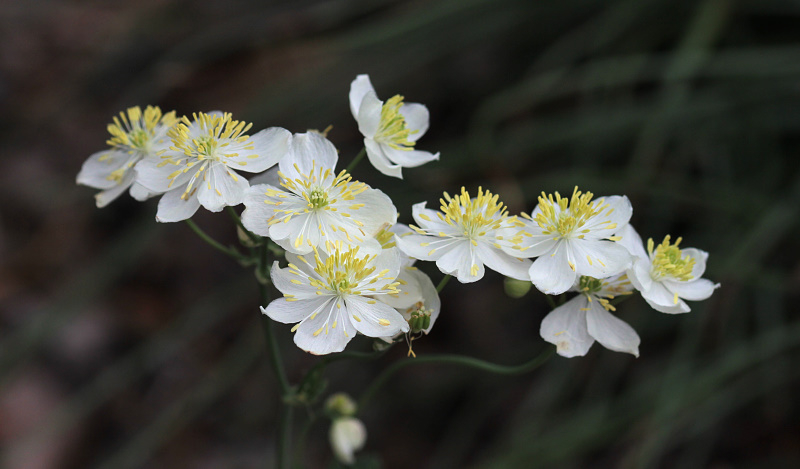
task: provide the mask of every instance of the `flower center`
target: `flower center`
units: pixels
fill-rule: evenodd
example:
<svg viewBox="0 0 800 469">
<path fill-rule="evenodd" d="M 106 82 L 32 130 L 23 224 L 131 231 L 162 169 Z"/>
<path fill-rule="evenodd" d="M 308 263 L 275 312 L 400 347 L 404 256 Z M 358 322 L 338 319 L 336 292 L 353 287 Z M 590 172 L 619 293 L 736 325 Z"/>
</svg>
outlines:
<svg viewBox="0 0 800 469">
<path fill-rule="evenodd" d="M 556 239 L 572 237 L 578 231 L 577 238 L 583 239 L 585 234 L 591 231 L 587 229 L 579 230 L 589 219 L 597 215 L 607 208 L 608 204 L 592 201 L 593 192 L 580 193 L 576 185 L 571 198 L 561 197 L 558 192 L 548 195 L 544 193 L 538 198 L 540 211 L 534 219 L 543 230 L 543 234 L 547 235 L 554 234 Z M 616 228 L 616 224 L 608 222 L 605 228 L 610 229 Z"/>
<path fill-rule="evenodd" d="M 381 293 L 398 294 L 397 283 L 389 283 L 384 291 L 376 292 L 374 288 L 365 288 L 366 292 L 362 292 L 360 285 L 366 287 L 373 284 L 378 280 L 383 278 L 390 271 L 386 269 L 374 275 L 376 268 L 368 265 L 374 260 L 377 255 L 367 255 L 362 257 L 358 256 L 358 247 L 345 251 L 340 250 L 341 244 L 329 246 L 330 256 L 323 261 L 315 247 L 314 254 L 316 265 L 315 270 L 323 280 L 310 279 L 311 285 L 317 287 L 319 292 L 327 291 L 340 297 L 346 295 L 361 295 L 362 293 L 371 295 Z"/>
<path fill-rule="evenodd" d="M 172 126 L 176 121 L 174 111 L 163 115 L 159 107 L 147 106 L 143 113 L 140 107 L 136 106 L 128 109 L 113 118 L 113 123 L 108 125 L 107 129 L 111 136 L 107 142 L 110 146 L 128 150 L 134 150 L 148 153 L 158 125 Z"/>
<path fill-rule="evenodd" d="M 327 193 L 324 189 L 318 188 L 314 188 L 311 192 L 307 194 L 306 198 L 312 210 L 315 210 L 326 207 L 328 204 L 328 197 Z"/>
<path fill-rule="evenodd" d="M 587 276 L 581 276 L 579 280 L 579 288 L 581 292 L 588 294 L 594 294 L 598 292 L 602 289 L 603 285 L 602 280 L 597 279 Z"/>
<path fill-rule="evenodd" d="M 677 238 L 674 244 L 670 244 L 670 235 L 666 235 L 662 243 L 654 248 L 654 242 L 652 238 L 648 239 L 648 252 L 652 260 L 651 276 L 657 280 L 668 276 L 676 278 L 683 281 L 687 281 L 693 278 L 692 272 L 696 261 L 691 257 L 682 255 L 679 245 L 682 240 L 682 237 Z"/>
<path fill-rule="evenodd" d="M 616 307 L 609 302 L 617 296 L 631 295 L 630 282 L 625 274 L 610 283 L 608 281 L 587 276 L 581 276 L 579 280 L 579 291 L 586 296 L 589 302 L 598 301 L 602 307 L 608 311 L 615 311 Z"/>
<path fill-rule="evenodd" d="M 404 117 L 400 112 L 403 102 L 403 96 L 399 95 L 395 95 L 384 103 L 381 110 L 381 116 L 378 130 L 375 135 L 374 139 L 390 146 L 395 149 L 402 150 L 412 150 L 416 142 L 407 140 L 410 135 L 417 133 L 417 130 L 412 131 L 408 127 Z"/>
<path fill-rule="evenodd" d="M 227 148 L 233 144 L 236 150 L 252 150 L 253 146 L 248 142 L 250 137 L 244 134 L 252 127 L 251 123 L 233 120 L 230 113 L 225 113 L 221 116 L 200 113 L 193 116 L 194 121 L 190 121 L 184 116 L 178 124 L 169 131 L 167 135 L 172 139 L 173 146 L 169 149 L 182 153 L 186 156 L 200 160 L 213 160 L 217 161 L 227 158 L 239 156 L 236 152 L 228 152 Z"/>
<path fill-rule="evenodd" d="M 464 236 L 473 241 L 473 245 L 476 245 L 475 239 L 485 236 L 488 230 L 499 229 L 507 217 L 506 209 L 502 202 L 498 202 L 498 195 L 494 195 L 489 191 L 484 191 L 479 187 L 477 196 L 473 200 L 463 186 L 460 194 L 452 198 L 446 191 L 443 195 L 445 199 L 440 199 L 441 205 L 440 209 L 444 215 L 443 221 L 452 226 L 459 226 L 462 230 Z"/>
</svg>

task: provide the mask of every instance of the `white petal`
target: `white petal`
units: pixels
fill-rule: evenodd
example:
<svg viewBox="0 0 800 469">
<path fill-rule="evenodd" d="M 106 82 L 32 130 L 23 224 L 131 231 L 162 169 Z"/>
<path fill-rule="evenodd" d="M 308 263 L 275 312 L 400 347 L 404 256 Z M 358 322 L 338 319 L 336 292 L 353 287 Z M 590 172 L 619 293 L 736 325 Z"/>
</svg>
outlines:
<svg viewBox="0 0 800 469">
<path fill-rule="evenodd" d="M 407 332 L 409 328 L 408 324 L 401 314 L 391 307 L 381 302 L 376 301 L 357 296 L 348 296 L 344 301 L 345 304 L 342 309 L 345 309 L 353 326 L 361 333 L 369 337 L 382 337 L 393 336 L 401 332 Z M 375 304 L 369 304 L 368 301 L 375 301 Z"/>
<path fill-rule="evenodd" d="M 540 335 L 546 341 L 556 345 L 558 354 L 565 357 L 583 356 L 587 353 L 594 341 L 587 329 L 586 313 L 582 308 L 587 308 L 588 302 L 583 294 L 552 310 L 543 320 L 540 327 Z"/>
<path fill-rule="evenodd" d="M 181 197 L 184 193 L 186 186 L 184 185 L 164 194 L 159 201 L 156 219 L 159 222 L 175 222 L 184 220 L 189 218 L 196 212 L 200 205 L 196 192 L 187 199 L 189 200 L 183 200 Z"/>
<path fill-rule="evenodd" d="M 360 450 L 366 442 L 366 430 L 362 422 L 356 418 L 348 417 L 333 419 L 329 435 L 329 440 L 334 453 L 336 457 L 342 464 L 349 465 L 353 464 L 355 460 L 354 452 Z"/>
<path fill-rule="evenodd" d="M 199 201 L 204 207 L 210 211 L 215 212 L 221 211 L 225 206 L 234 206 L 242 203 L 245 193 L 249 187 L 247 179 L 239 175 L 222 163 L 216 163 L 206 170 L 204 181 L 196 181 L 198 188 L 197 196 Z"/>
<path fill-rule="evenodd" d="M 431 312 L 431 317 L 429 327 L 423 331 L 427 334 L 429 333 L 439 315 L 441 308 L 441 301 L 435 286 L 428 275 L 417 269 L 409 269 L 410 274 L 415 277 L 420 286 L 423 299 L 423 304 L 425 308 Z"/>
<path fill-rule="evenodd" d="M 261 307 L 261 311 L 275 321 L 286 324 L 293 324 L 301 321 L 312 314 L 315 311 L 320 309 L 326 302 L 331 301 L 331 297 L 317 297 L 295 301 L 289 301 L 285 298 L 279 298 L 272 301 L 266 308 Z"/>
<path fill-rule="evenodd" d="M 673 292 L 669 291 L 662 283 L 653 281 L 650 289 L 641 292 L 644 299 L 655 309 L 659 311 L 672 314 L 689 312 L 689 307 L 680 298 L 676 298 Z"/>
<path fill-rule="evenodd" d="M 426 106 L 418 103 L 406 103 L 401 107 L 399 111 L 403 116 L 406 122 L 407 127 L 412 131 L 407 139 L 413 142 L 418 140 L 425 134 L 429 127 L 429 112 Z"/>
<path fill-rule="evenodd" d="M 368 92 L 363 98 L 358 111 L 357 119 L 359 130 L 365 138 L 373 138 L 380 127 L 382 106 L 383 102 L 379 100 L 374 92 Z"/>
<path fill-rule="evenodd" d="M 452 244 L 452 248 L 439 257 L 436 263 L 438 268 L 443 272 L 454 276 L 462 283 L 471 283 L 479 280 L 484 276 L 485 268 L 483 263 L 474 250 L 468 239 L 462 239 Z"/>
<path fill-rule="evenodd" d="M 707 252 L 698 249 L 692 248 L 688 248 L 680 250 L 682 257 L 689 257 L 695 259 L 695 263 L 692 270 L 692 278 L 697 279 L 701 278 L 705 271 L 708 254 Z"/>
<path fill-rule="evenodd" d="M 342 351 L 350 340 L 356 335 L 356 330 L 345 316 L 346 312 L 343 304 L 338 309 L 336 299 L 332 300 L 323 305 L 314 319 L 309 318 L 298 326 L 294 338 L 295 344 L 303 350 L 316 355 L 322 355 Z"/>
<path fill-rule="evenodd" d="M 387 158 L 379 144 L 370 138 L 365 138 L 364 143 L 368 158 L 372 165 L 379 171 L 385 175 L 402 179 L 402 167 L 394 164 Z"/>
<path fill-rule="evenodd" d="M 96 206 L 100 208 L 104 207 L 114 200 L 133 184 L 134 182 L 135 175 L 133 171 L 128 171 L 120 182 L 116 186 L 101 192 L 95 195 L 96 202 Z"/>
<path fill-rule="evenodd" d="M 637 357 L 639 356 L 639 349 L 640 339 L 638 335 L 632 327 L 603 308 L 598 301 L 592 301 L 586 314 L 588 333 L 596 340 L 606 348 L 610 350 L 632 354 Z"/>
<path fill-rule="evenodd" d="M 386 144 L 381 143 L 380 146 L 384 154 L 390 161 L 403 167 L 416 167 L 435 160 L 439 160 L 439 153 L 433 154 L 429 152 L 417 150 L 406 150 L 396 149 Z"/>
<path fill-rule="evenodd" d="M 721 284 L 716 284 L 706 279 L 698 279 L 696 280 L 688 281 L 684 282 L 682 281 L 664 280 L 663 283 L 667 289 L 674 293 L 678 293 L 679 297 L 687 300 L 696 301 L 704 300 L 710 297 L 715 289 L 719 287 Z"/>
<path fill-rule="evenodd" d="M 138 162 L 133 169 L 136 171 L 136 181 L 152 192 L 157 193 L 164 193 L 182 185 L 186 184 L 195 172 L 190 170 L 177 176 L 174 180 L 169 179 L 169 175 L 185 167 L 168 162 L 167 159 L 159 157 L 148 157 Z"/>
<path fill-rule="evenodd" d="M 276 187 L 280 185 L 280 178 L 278 174 L 279 168 L 277 167 L 273 167 L 262 173 L 254 176 L 249 179 L 249 183 L 251 187 L 255 185 L 266 184 Z"/>
<path fill-rule="evenodd" d="M 456 234 L 459 230 L 453 227 L 440 219 L 441 213 L 435 210 L 429 209 L 426 208 L 426 202 L 421 202 L 413 205 L 412 208 L 412 215 L 417 225 L 422 228 L 434 232 L 443 232 L 447 234 Z"/>
<path fill-rule="evenodd" d="M 650 273 L 652 265 L 649 258 L 635 257 L 631 268 L 626 271 L 629 279 L 637 290 L 642 291 L 649 290 L 652 286 L 653 281 Z"/>
<path fill-rule="evenodd" d="M 374 88 L 371 83 L 368 75 L 362 74 L 357 76 L 355 80 L 351 83 L 349 95 L 350 110 L 354 118 L 358 120 L 358 113 L 361 106 L 361 103 L 365 95 L 370 92 L 375 92 Z"/>
<path fill-rule="evenodd" d="M 563 293 L 569 289 L 575 282 L 577 275 L 575 271 L 570 268 L 569 262 L 575 262 L 570 260 L 570 255 L 568 245 L 562 241 L 556 247 L 552 252 L 545 253 L 536 259 L 531 266 L 529 270 L 530 279 L 535 286 L 541 291 L 546 294 L 555 295 Z"/>
<path fill-rule="evenodd" d="M 136 182 L 131 185 L 130 194 L 135 200 L 139 201 L 143 201 L 154 196 L 159 194 L 150 191 L 142 185 Z"/>
<path fill-rule="evenodd" d="M 532 264 L 530 260 L 517 258 L 507 254 L 501 250 L 493 247 L 483 241 L 479 241 L 478 245 L 475 249 L 482 262 L 490 268 L 508 277 L 528 281 L 530 280 L 529 269 Z"/>
<path fill-rule="evenodd" d="M 81 170 L 78 175 L 76 181 L 79 184 L 99 189 L 111 189 L 117 187 L 117 181 L 109 178 L 110 174 L 114 171 L 122 167 L 128 160 L 130 156 L 127 152 L 111 149 L 95 152 L 83 163 Z"/>
<path fill-rule="evenodd" d="M 575 257 L 575 263 L 578 274 L 593 277 L 599 279 L 608 277 L 624 271 L 631 266 L 632 258 L 631 254 L 622 246 L 612 241 L 585 239 L 572 239 L 568 241 Z"/>
<path fill-rule="evenodd" d="M 607 238 L 620 229 L 629 222 L 632 214 L 632 207 L 629 199 L 625 196 L 607 196 L 598 198 L 594 201 L 599 204 L 609 204 L 601 212 L 587 221 L 583 228 L 591 230 L 591 233 L 586 234 L 586 238 L 595 237 Z"/>
<path fill-rule="evenodd" d="M 425 236 L 417 234 L 410 234 L 400 237 L 396 237 L 397 247 L 403 252 L 409 256 L 416 259 L 431 261 L 435 261 L 459 244 L 464 242 L 453 238 L 440 238 L 432 236 Z"/>
<path fill-rule="evenodd" d="M 292 135 L 288 130 L 277 127 L 272 127 L 260 131 L 249 138 L 247 145 L 253 147 L 252 150 L 239 150 L 237 156 L 227 158 L 225 162 L 238 170 L 255 173 L 261 172 L 277 164 L 287 154 Z"/>
<path fill-rule="evenodd" d="M 679 300 L 678 304 L 674 304 L 670 306 L 666 306 L 655 303 L 645 297 L 646 302 L 654 309 L 660 312 L 668 314 L 681 314 L 689 312 L 690 310 L 689 306 L 682 300 Z"/>
<path fill-rule="evenodd" d="M 406 309 L 423 300 L 421 288 L 417 278 L 413 273 L 419 271 L 416 269 L 411 269 L 405 268 L 400 270 L 399 274 L 396 280 L 401 283 L 397 287 L 400 293 L 395 295 L 384 294 L 375 296 L 375 298 L 383 302 L 396 309 Z"/>
<path fill-rule="evenodd" d="M 269 236 L 269 219 L 274 216 L 274 205 L 265 203 L 265 201 L 273 201 L 272 197 L 267 196 L 267 190 L 280 190 L 272 186 L 265 184 L 253 185 L 245 192 L 245 196 L 243 202 L 246 207 L 241 216 L 241 220 L 245 228 L 254 233 L 261 236 Z"/>
<path fill-rule="evenodd" d="M 552 234 L 544 234 L 542 229 L 535 221 L 520 217 L 519 220 L 523 223 L 523 227 L 513 227 L 501 229 L 498 234 L 506 239 L 514 238 L 524 231 L 521 242 L 518 249 L 503 248 L 509 254 L 515 254 L 520 257 L 530 258 L 540 256 L 554 249 L 558 241 Z M 531 216 L 535 217 L 540 210 L 537 204 L 536 208 Z"/>
<path fill-rule="evenodd" d="M 291 295 L 299 300 L 313 298 L 320 298 L 317 294 L 317 287 L 311 286 L 308 280 L 295 273 L 289 268 L 280 269 L 276 260 L 271 270 L 271 276 L 273 283 L 278 290 L 285 295 Z"/>
<path fill-rule="evenodd" d="M 290 149 L 286 157 L 282 158 L 278 164 L 281 172 L 289 179 L 295 179 L 300 177 L 300 174 L 307 175 L 314 169 L 318 171 L 320 168 L 333 170 L 338 160 L 338 154 L 334 145 L 327 139 L 314 131 L 300 134 L 294 134 L 291 140 Z"/>
<path fill-rule="evenodd" d="M 351 201 L 342 201 L 336 204 L 339 213 L 349 213 L 352 219 L 359 221 L 364 224 L 360 228 L 367 237 L 374 237 L 382 229 L 388 228 L 396 223 L 397 217 L 397 210 L 392 201 L 386 194 L 377 189 L 366 189 L 365 191 L 357 195 Z M 352 209 L 356 204 L 364 204 L 360 208 Z M 354 226 L 354 229 L 359 227 Z"/>
<path fill-rule="evenodd" d="M 649 259 L 649 256 L 646 251 L 642 240 L 640 236 L 633 227 L 632 225 L 626 224 L 622 229 L 614 234 L 621 238 L 616 242 L 620 245 L 626 248 L 630 253 L 632 255 L 639 258 Z"/>
</svg>

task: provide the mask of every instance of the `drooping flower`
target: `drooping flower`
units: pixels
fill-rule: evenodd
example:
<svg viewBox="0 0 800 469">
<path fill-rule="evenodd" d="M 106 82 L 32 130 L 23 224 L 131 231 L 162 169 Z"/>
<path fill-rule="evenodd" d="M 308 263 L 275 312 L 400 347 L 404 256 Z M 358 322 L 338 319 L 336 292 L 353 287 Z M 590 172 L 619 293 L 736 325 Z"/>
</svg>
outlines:
<svg viewBox="0 0 800 469">
<path fill-rule="evenodd" d="M 617 296 L 631 293 L 633 287 L 625 274 L 606 279 L 598 279 L 582 276 L 575 288 L 580 294 L 550 312 L 541 323 L 540 334 L 543 339 L 556 345 L 558 354 L 567 357 L 584 356 L 595 340 L 608 349 L 615 351 L 630 353 L 638 358 L 640 338 L 632 327 L 612 314 L 615 309 L 608 301 Z"/>
<path fill-rule="evenodd" d="M 319 355 L 342 351 L 350 340 L 359 332 L 370 337 L 385 337 L 410 330 L 408 324 L 395 309 L 373 298 L 377 295 L 396 294 L 400 262 L 399 256 L 393 251 L 382 251 L 377 254 L 361 255 L 358 247 L 349 249 L 340 243 L 327 247 L 328 254 L 315 249 L 313 255 L 297 256 L 287 251 L 288 268 L 280 269 L 277 262 L 273 266 L 271 274 L 274 285 L 285 297 L 272 301 L 262 312 L 274 320 L 283 323 L 297 323 L 292 329 L 295 344 L 300 348 L 313 354 Z"/>
<path fill-rule="evenodd" d="M 138 200 L 144 200 L 153 194 L 135 181 L 135 173 L 134 168 L 143 158 L 155 155 L 169 146 L 169 139 L 167 133 L 177 120 L 174 111 L 163 114 L 159 107 L 147 106 L 143 112 L 138 105 L 120 113 L 119 118 L 115 116 L 107 128 L 112 137 L 106 143 L 112 148 L 94 153 L 84 163 L 77 177 L 77 183 L 102 190 L 95 195 L 97 208 L 103 208 L 130 187 L 130 195 Z"/>
<path fill-rule="evenodd" d="M 253 186 L 247 193 L 244 202 L 246 208 L 241 217 L 245 227 L 254 233 L 271 238 L 285 250 L 299 254 L 306 254 L 317 248 L 326 251 L 328 245 L 341 244 L 361 247 L 361 252 L 378 252 L 381 245 L 373 238 L 381 229 L 396 223 L 397 212 L 390 198 L 380 191 L 355 180 L 345 171 L 334 173 L 338 155 L 332 143 L 317 133 L 295 134 L 288 156 L 279 163 L 280 188 L 267 184 Z"/>
<path fill-rule="evenodd" d="M 354 417 L 341 417 L 333 420 L 329 434 L 329 440 L 334 454 L 339 462 L 346 465 L 352 465 L 355 461 L 355 452 L 363 448 L 366 441 L 367 433 L 364 424 L 358 419 Z"/>
<path fill-rule="evenodd" d="M 441 203 L 440 212 L 425 208 L 426 202 L 415 204 L 411 210 L 418 227 L 412 226 L 416 233 L 396 237 L 399 249 L 415 259 L 435 261 L 438 268 L 444 273 L 456 276 L 461 283 L 474 282 L 482 278 L 485 272 L 484 265 L 506 276 L 519 279 L 528 279 L 529 261 L 504 252 L 503 247 L 510 251 L 515 242 L 499 234 L 507 229 L 521 226 L 516 216 L 509 217 L 504 205 L 498 201 L 498 196 L 479 188 L 477 197 L 472 198 L 462 186 L 461 194 L 452 197 L 445 192 Z"/>
<path fill-rule="evenodd" d="M 364 143 L 368 158 L 374 167 L 384 174 L 402 179 L 402 168 L 419 166 L 428 162 L 439 159 L 439 153 L 434 154 L 414 149 L 417 140 L 423 136 L 429 127 L 429 111 L 424 105 L 416 103 L 403 103 L 403 96 L 395 95 L 384 103 L 378 99 L 368 75 L 359 75 L 351 84 L 349 96 L 351 111 L 358 124 L 360 131 L 364 137 Z"/>
<path fill-rule="evenodd" d="M 286 155 L 292 134 L 286 129 L 274 127 L 263 130 L 251 136 L 246 135 L 252 124 L 233 120 L 230 113 L 193 113 L 193 121 L 184 117 L 167 133 L 172 141 L 170 148 L 158 156 L 145 158 L 137 167 L 138 182 L 152 191 L 159 193 L 166 192 L 159 202 L 156 219 L 161 222 L 174 222 L 190 218 L 201 205 L 212 212 L 218 212 L 226 206 L 234 206 L 243 202 L 245 191 L 250 187 L 247 179 L 238 174 L 236 170 L 254 173 L 261 172 L 274 165 Z"/>
<path fill-rule="evenodd" d="M 672 243 L 669 234 L 657 247 L 652 238 L 648 239 L 647 252 L 638 233 L 630 225 L 619 233 L 620 238 L 619 243 L 627 248 L 635 258 L 632 266 L 628 271 L 628 276 L 635 287 L 640 292 L 649 305 L 658 311 L 672 314 L 689 312 L 690 308 L 684 300 L 698 301 L 707 299 L 720 284 L 701 278 L 705 270 L 708 253 L 694 248 L 680 248 L 681 238 Z"/>
<path fill-rule="evenodd" d="M 520 242 L 506 251 L 521 257 L 538 257 L 529 268 L 530 281 L 543 293 L 554 295 L 567 291 L 580 275 L 601 279 L 620 273 L 630 266 L 631 256 L 625 248 L 615 243 L 614 233 L 627 224 L 632 214 L 631 204 L 625 196 L 602 197 L 594 200 L 591 192 L 581 193 L 576 187 L 571 198 L 561 197 L 558 192 L 549 196 L 543 193 L 538 199 L 539 203 L 530 216 L 523 213 L 522 230 L 508 231 L 504 235 L 516 238 Z"/>
</svg>

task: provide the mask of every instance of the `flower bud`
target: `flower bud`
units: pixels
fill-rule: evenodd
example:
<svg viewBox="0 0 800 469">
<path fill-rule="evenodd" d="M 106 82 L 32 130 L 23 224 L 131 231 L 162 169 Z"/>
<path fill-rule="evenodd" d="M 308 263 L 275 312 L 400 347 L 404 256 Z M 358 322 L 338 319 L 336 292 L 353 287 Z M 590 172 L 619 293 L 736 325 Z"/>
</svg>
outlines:
<svg viewBox="0 0 800 469">
<path fill-rule="evenodd" d="M 334 420 L 331 426 L 329 436 L 331 446 L 335 456 L 341 463 L 349 465 L 355 463 L 355 458 L 354 453 L 362 448 L 366 441 L 366 429 L 361 421 L 352 417 L 339 418 Z"/>
<path fill-rule="evenodd" d="M 526 295 L 531 288 L 532 284 L 530 281 L 524 280 L 520 280 L 508 277 L 504 278 L 504 286 L 505 292 L 509 297 L 516 298 L 520 298 Z"/>
<path fill-rule="evenodd" d="M 325 411 L 334 419 L 353 416 L 357 410 L 357 406 L 351 397 L 344 393 L 338 393 L 330 396 L 325 403 Z"/>
</svg>

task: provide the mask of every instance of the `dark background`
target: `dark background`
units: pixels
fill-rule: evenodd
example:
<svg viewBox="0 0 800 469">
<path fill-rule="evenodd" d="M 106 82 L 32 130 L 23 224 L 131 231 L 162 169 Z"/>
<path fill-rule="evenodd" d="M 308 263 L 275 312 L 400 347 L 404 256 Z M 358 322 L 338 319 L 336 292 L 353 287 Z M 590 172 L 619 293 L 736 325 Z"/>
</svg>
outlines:
<svg viewBox="0 0 800 469">
<path fill-rule="evenodd" d="M 800 367 L 798 236 L 800 104 L 800 2 L 772 0 L 594 0 L 298 1 L 24 1 L 0 1 L 0 440 L 4 468 L 246 468 L 271 467 L 279 400 L 258 324 L 257 293 L 251 273 L 202 243 L 184 224 L 155 224 L 156 201 L 137 203 L 125 195 L 104 210 L 94 208 L 93 190 L 73 184 L 83 160 L 104 146 L 111 117 L 128 106 L 154 104 L 181 114 L 220 108 L 261 128 L 278 125 L 295 132 L 335 125 L 330 134 L 345 164 L 360 150 L 360 138 L 346 101 L 351 79 L 368 72 L 382 100 L 398 93 L 430 107 L 432 128 L 417 146 L 441 153 L 441 161 L 405 171 L 405 181 L 386 178 L 363 161 L 354 176 L 389 193 L 407 223 L 411 204 L 481 185 L 499 194 L 514 212 L 531 210 L 540 191 L 570 192 L 575 184 L 598 195 L 627 194 L 635 207 L 632 221 L 643 237 L 684 236 L 684 245 L 710 251 L 707 277 L 723 284 L 714 296 L 680 317 L 654 312 L 638 297 L 621 305 L 618 312 L 642 337 L 640 359 L 594 346 L 585 358 L 555 358 L 532 374 L 509 378 L 435 365 L 414 366 L 399 373 L 362 414 L 370 436 L 362 453 L 392 468 L 547 468 L 800 467 Z M 443 312 L 431 335 L 415 344 L 417 354 L 460 353 L 508 364 L 521 363 L 545 348 L 537 327 L 549 309 L 542 295 L 534 292 L 517 301 L 504 296 L 501 276 L 488 272 L 482 281 L 468 286 L 452 281 L 442 294 Z M 406 354 L 400 345 L 375 363 L 341 362 L 329 367 L 330 389 L 358 395 L 376 373 Z M 324 418 L 311 429 L 302 460 L 310 467 L 325 467 L 331 458 Z M 293 383 L 316 361 L 292 345 L 288 325 L 276 327 Z M 237 242 L 228 217 L 200 210 L 194 220 L 221 241 Z M 355 340 L 349 349 L 369 350 L 369 341 Z M 442 275 L 425 264 L 435 282 Z"/>
</svg>

